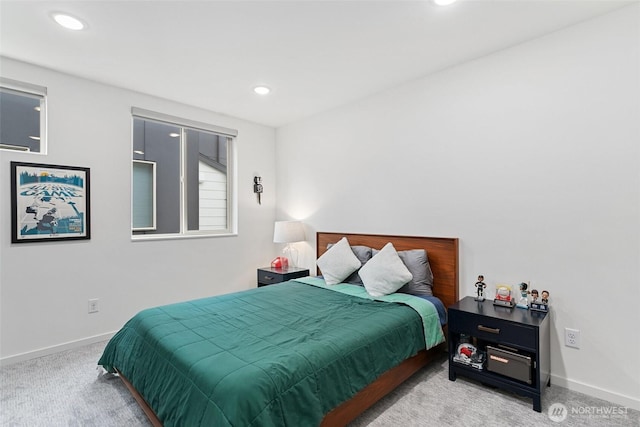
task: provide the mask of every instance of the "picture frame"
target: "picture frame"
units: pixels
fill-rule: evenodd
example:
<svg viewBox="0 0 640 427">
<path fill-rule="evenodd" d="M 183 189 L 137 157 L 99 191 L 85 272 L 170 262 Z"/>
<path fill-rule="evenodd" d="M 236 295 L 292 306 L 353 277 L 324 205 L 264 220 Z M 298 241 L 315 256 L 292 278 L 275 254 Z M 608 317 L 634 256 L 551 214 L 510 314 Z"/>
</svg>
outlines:
<svg viewBox="0 0 640 427">
<path fill-rule="evenodd" d="M 90 168 L 80 167 L 18 162 L 11 161 L 11 211 L 12 243 L 20 243 L 90 239 L 91 234 L 90 217 Z"/>
</svg>

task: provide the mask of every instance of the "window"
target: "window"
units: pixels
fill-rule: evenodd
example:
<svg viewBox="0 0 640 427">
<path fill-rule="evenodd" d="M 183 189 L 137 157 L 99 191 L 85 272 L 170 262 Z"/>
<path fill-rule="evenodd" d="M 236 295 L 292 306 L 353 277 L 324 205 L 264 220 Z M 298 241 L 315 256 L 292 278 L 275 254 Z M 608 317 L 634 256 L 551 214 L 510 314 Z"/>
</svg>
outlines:
<svg viewBox="0 0 640 427">
<path fill-rule="evenodd" d="M 235 233 L 234 139 L 238 131 L 133 108 L 132 207 L 132 233 L 135 238 L 144 238 L 178 236 L 197 236 Z"/>
<path fill-rule="evenodd" d="M 133 183 L 132 194 L 133 192 L 132 217 L 133 231 L 150 230 L 156 230 L 156 206 L 155 199 L 156 189 L 155 185 L 156 179 L 156 163 L 147 161 L 133 160 L 132 177 Z"/>
<path fill-rule="evenodd" d="M 23 151 L 46 154 L 46 88 L 0 77 L 0 149 L 18 151 Z"/>
</svg>

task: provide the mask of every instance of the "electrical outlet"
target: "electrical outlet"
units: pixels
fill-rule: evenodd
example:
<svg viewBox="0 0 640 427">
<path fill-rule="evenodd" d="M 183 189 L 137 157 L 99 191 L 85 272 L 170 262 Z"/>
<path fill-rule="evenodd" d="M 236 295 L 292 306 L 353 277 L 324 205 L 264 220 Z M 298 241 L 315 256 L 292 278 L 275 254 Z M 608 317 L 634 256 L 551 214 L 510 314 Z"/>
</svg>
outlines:
<svg viewBox="0 0 640 427">
<path fill-rule="evenodd" d="M 579 349 L 580 347 L 580 330 L 568 328 L 565 328 L 565 344 L 566 346 L 575 348 Z"/>
<path fill-rule="evenodd" d="M 88 302 L 88 313 L 95 313 L 99 312 L 98 301 L 100 300 L 96 299 L 89 299 Z"/>
</svg>

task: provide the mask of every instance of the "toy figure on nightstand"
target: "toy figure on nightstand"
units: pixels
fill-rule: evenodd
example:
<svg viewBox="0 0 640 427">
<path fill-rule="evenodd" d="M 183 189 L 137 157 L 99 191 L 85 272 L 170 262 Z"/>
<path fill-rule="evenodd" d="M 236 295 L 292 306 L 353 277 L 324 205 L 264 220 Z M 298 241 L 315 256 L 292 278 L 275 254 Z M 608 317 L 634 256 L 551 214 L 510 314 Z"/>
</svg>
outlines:
<svg viewBox="0 0 640 427">
<path fill-rule="evenodd" d="M 511 293 L 511 286 L 503 284 L 499 284 L 496 288 L 496 293 L 495 298 L 493 304 L 499 306 L 511 308 L 515 305 Z"/>
<path fill-rule="evenodd" d="M 541 299 L 539 302 L 537 299 L 537 291 L 533 290 L 532 293 L 535 291 L 536 295 L 533 300 L 530 304 L 530 309 L 532 310 L 544 312 L 548 312 L 549 306 L 548 300 L 549 298 L 549 292 L 544 289 L 541 293 Z"/>
<path fill-rule="evenodd" d="M 521 296 L 517 304 L 517 307 L 525 309 L 529 309 L 528 300 L 528 284 L 523 282 L 519 285 Z"/>
<path fill-rule="evenodd" d="M 484 289 L 486 288 L 486 284 L 484 282 L 484 278 L 483 274 L 478 276 L 478 280 L 475 284 L 476 289 L 477 287 L 477 295 L 475 299 L 477 301 L 483 301 L 485 300 L 484 293 Z"/>
<path fill-rule="evenodd" d="M 534 289 L 530 291 L 532 292 L 531 293 L 532 301 L 530 302 L 536 303 L 539 297 L 539 295 L 538 290 Z"/>
</svg>

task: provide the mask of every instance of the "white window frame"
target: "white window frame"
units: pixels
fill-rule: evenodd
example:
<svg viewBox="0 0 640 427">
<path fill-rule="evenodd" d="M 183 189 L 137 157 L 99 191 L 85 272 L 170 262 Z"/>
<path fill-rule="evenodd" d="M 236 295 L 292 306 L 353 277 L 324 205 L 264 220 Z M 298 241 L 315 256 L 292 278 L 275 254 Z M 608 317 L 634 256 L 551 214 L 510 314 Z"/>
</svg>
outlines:
<svg viewBox="0 0 640 427">
<path fill-rule="evenodd" d="M 0 86 L 1 88 L 19 95 L 38 98 L 40 99 L 40 151 L 37 152 L 31 151 L 26 147 L 18 146 L 8 146 L 0 143 L 0 150 L 16 152 L 23 152 L 38 155 L 46 155 L 48 146 L 47 129 L 47 88 L 33 84 L 2 77 L 0 77 Z"/>
<path fill-rule="evenodd" d="M 174 116 L 132 106 L 132 120 L 131 149 L 133 153 L 133 119 L 139 119 L 159 122 L 171 125 L 181 127 L 180 138 L 181 143 L 180 186 L 180 233 L 152 234 L 133 234 L 133 227 L 131 227 L 132 241 L 138 241 L 211 237 L 237 235 L 237 160 L 237 130 Z M 185 177 L 186 163 L 185 128 L 211 132 L 230 138 L 227 144 L 227 223 L 226 229 L 210 230 L 188 230 L 187 221 L 187 209 L 185 191 L 186 181 Z M 132 205 L 133 207 L 133 161 L 141 161 L 132 159 L 131 167 Z M 131 208 L 131 215 L 134 215 Z M 154 203 L 156 198 L 154 193 Z"/>
</svg>

